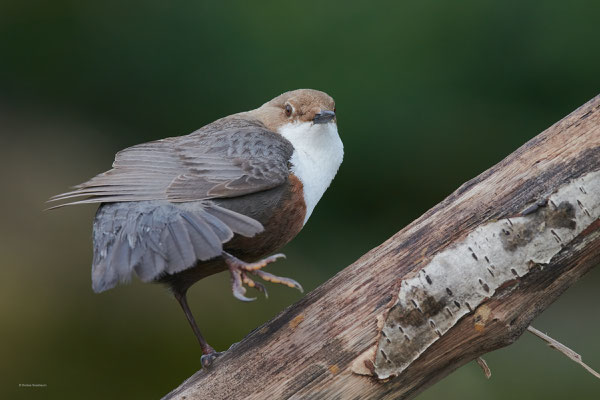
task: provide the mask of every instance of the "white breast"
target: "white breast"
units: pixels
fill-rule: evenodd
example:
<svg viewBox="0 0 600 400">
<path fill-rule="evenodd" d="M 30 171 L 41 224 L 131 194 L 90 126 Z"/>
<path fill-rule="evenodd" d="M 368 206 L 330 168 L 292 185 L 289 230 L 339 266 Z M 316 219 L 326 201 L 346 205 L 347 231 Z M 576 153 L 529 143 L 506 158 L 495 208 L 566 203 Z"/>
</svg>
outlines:
<svg viewBox="0 0 600 400">
<path fill-rule="evenodd" d="M 294 147 L 294 151 L 291 158 L 292 172 L 299 178 L 303 185 L 304 197 L 306 205 L 306 214 L 304 223 L 306 223 L 316 205 L 334 178 L 343 159 L 343 145 L 338 133 L 336 123 L 332 122 L 324 124 L 315 124 L 311 122 L 304 122 L 285 125 L 279 129 L 279 133 L 291 142 Z"/>
</svg>

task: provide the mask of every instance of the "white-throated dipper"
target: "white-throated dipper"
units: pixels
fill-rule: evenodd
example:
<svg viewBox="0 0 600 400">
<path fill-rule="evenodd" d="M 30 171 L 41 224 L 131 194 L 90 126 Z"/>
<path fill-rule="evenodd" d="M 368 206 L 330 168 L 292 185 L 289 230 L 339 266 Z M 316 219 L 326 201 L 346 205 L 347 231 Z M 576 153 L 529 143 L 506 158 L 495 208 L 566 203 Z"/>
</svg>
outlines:
<svg viewBox="0 0 600 400">
<path fill-rule="evenodd" d="M 255 300 L 245 296 L 244 284 L 266 293 L 265 287 L 249 276 L 253 275 L 267 281 L 302 289 L 296 281 L 267 273 L 261 269 L 283 255 L 266 256 L 282 247 L 298 234 L 334 177 L 343 159 L 343 145 L 338 134 L 334 100 L 327 94 L 317 90 L 301 89 L 284 93 L 256 109 L 222 118 L 186 136 L 168 138 L 134 146 L 117 153 L 112 169 L 76 186 L 73 191 L 55 196 L 49 201 L 69 201 L 55 207 L 75 204 L 100 203 L 93 225 L 93 246 L 92 283 L 95 292 L 102 292 L 130 279 L 133 271 L 144 282 L 159 282 L 168 285 L 181 306 L 202 348 L 202 366 L 208 366 L 218 354 L 204 339 L 187 304 L 186 293 L 190 286 L 202 278 L 229 269 L 234 297 L 244 301 Z"/>
</svg>

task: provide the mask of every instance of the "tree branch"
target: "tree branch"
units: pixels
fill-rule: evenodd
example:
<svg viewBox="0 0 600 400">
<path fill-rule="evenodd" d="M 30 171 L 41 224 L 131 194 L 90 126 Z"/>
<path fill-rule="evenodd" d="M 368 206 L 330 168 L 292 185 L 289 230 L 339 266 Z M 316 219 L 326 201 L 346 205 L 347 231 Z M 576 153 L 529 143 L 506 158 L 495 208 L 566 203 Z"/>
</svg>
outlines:
<svg viewBox="0 0 600 400">
<path fill-rule="evenodd" d="M 600 261 L 600 100 L 598 96 L 524 145 L 498 164 L 462 186 L 446 199 L 405 228 L 255 331 L 217 360 L 209 370 L 201 370 L 164 398 L 169 399 L 331 399 L 365 399 L 412 398 L 459 367 L 485 353 L 513 343 L 527 328 L 532 320 L 547 307 L 566 289 Z"/>
<path fill-rule="evenodd" d="M 600 379 L 600 373 L 597 372 L 592 368 L 583 362 L 582 357 L 577 353 L 568 347 L 547 335 L 533 327 L 531 325 L 526 329 L 534 335 L 543 340 L 548 344 L 548 346 L 556 350 L 581 366 L 585 369 L 596 378 Z"/>
</svg>

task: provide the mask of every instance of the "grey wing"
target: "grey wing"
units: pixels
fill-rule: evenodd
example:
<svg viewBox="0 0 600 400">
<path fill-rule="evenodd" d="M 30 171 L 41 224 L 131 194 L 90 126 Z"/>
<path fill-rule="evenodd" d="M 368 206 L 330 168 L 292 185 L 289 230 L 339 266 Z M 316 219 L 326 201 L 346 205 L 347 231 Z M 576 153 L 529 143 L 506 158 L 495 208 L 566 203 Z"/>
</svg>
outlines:
<svg viewBox="0 0 600 400">
<path fill-rule="evenodd" d="M 289 174 L 288 165 L 293 149 L 288 141 L 259 124 L 249 124 L 245 121 L 229 121 L 224 125 L 210 125 L 190 135 L 156 141 L 131 147 L 118 153 L 112 169 L 76 187 L 74 191 L 53 197 L 52 201 L 73 200 L 60 206 L 87 203 L 101 203 L 94 222 L 94 258 L 92 272 L 94 290 L 101 291 L 114 287 L 119 281 L 127 281 L 134 270 L 143 281 L 153 280 L 166 273 L 175 273 L 191 267 L 199 260 L 206 260 L 222 254 L 222 243 L 229 241 L 235 233 L 250 237 L 262 231 L 263 227 L 257 220 L 217 206 L 209 199 L 223 197 L 234 197 L 270 189 L 285 182 Z"/>
<path fill-rule="evenodd" d="M 288 162 L 293 150 L 291 143 L 281 136 L 265 128 L 262 124 L 243 121 L 229 121 L 225 126 L 212 124 L 190 135 L 160 140 L 131 147 L 117 153 L 112 169 L 76 186 L 75 190 L 52 197 L 50 201 L 71 201 L 57 206 L 87 203 L 114 202 L 153 200 L 168 200 L 172 202 L 187 202 L 222 197 L 234 197 L 269 189 L 284 183 L 289 174 Z"/>
</svg>

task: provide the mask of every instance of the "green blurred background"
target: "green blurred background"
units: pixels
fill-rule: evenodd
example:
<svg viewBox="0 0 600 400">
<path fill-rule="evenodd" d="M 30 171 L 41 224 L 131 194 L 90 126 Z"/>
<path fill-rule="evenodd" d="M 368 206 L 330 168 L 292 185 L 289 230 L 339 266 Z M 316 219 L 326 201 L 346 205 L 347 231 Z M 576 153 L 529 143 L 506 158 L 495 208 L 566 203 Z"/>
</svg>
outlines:
<svg viewBox="0 0 600 400">
<path fill-rule="evenodd" d="M 199 368 L 200 350 L 177 304 L 163 287 L 135 282 L 100 295 L 93 294 L 90 281 L 92 205 L 42 213 L 45 199 L 110 167 L 115 151 L 137 143 L 188 133 L 220 117 L 256 107 L 285 90 L 308 87 L 326 91 L 336 99 L 340 130 L 347 154 L 338 175 L 301 234 L 284 249 L 289 258 L 269 268 L 273 272 L 299 280 L 310 291 L 433 206 L 464 182 L 501 160 L 520 145 L 597 94 L 600 87 L 600 1 L 493 2 L 489 1 L 302 2 L 92 1 L 0 1 L 0 155 L 3 188 L 0 231 L 0 398 L 159 398 Z M 494 374 L 489 382 L 472 362 L 421 395 L 420 399 L 599 398 L 600 383 L 581 368 L 526 335 L 513 346 L 485 356 Z M 190 304 L 208 340 L 221 351 L 301 297 L 296 291 L 269 285 L 270 299 L 244 304 L 233 299 L 225 273 L 201 281 L 190 291 Z M 572 346 L 592 365 L 600 368 L 598 300 L 599 269 L 591 272 L 535 321 L 535 326 Z M 45 388 L 18 388 L 19 382 L 48 384 Z"/>
</svg>

